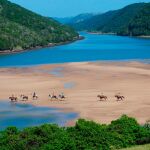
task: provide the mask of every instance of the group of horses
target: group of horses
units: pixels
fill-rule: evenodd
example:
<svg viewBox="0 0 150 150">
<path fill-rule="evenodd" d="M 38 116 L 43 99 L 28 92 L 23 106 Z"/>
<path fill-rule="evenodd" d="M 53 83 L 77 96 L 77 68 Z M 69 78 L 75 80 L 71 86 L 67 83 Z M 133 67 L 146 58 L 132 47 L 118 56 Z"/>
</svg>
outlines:
<svg viewBox="0 0 150 150">
<path fill-rule="evenodd" d="M 58 100 L 58 99 L 62 100 L 66 99 L 66 95 L 65 97 L 64 94 L 59 94 L 58 96 L 53 94 L 54 95 L 50 95 L 49 93 L 49 98 L 52 100 Z"/>
<path fill-rule="evenodd" d="M 19 100 L 24 101 L 28 101 L 29 99 L 29 97 L 25 95 L 20 95 L 20 98 L 16 97 L 13 95 L 10 97 L 8 98 L 12 101 L 10 102 L 17 102 Z M 54 94 L 50 95 L 52 94 L 49 94 L 48 97 L 50 100 L 63 100 L 67 98 L 64 96 L 64 94 L 59 94 L 58 96 Z M 107 101 L 108 99 L 108 97 L 102 94 L 97 96 L 100 100 L 101 101 Z M 125 99 L 125 97 L 119 94 L 117 94 L 114 96 L 118 102 L 119 101 L 121 100 L 121 101 Z M 32 96 L 32 100 L 37 100 L 38 98 L 38 96 L 34 93 Z"/>
<path fill-rule="evenodd" d="M 125 97 L 119 94 L 117 94 L 113 97 L 115 97 L 117 101 L 121 101 L 125 99 Z M 102 94 L 97 96 L 100 100 L 101 101 L 105 100 L 106 102 L 108 99 L 108 97 Z"/>
<path fill-rule="evenodd" d="M 17 102 L 19 100 L 24 101 L 28 101 L 29 100 L 29 96 L 23 95 L 21 93 L 20 98 L 17 97 L 13 95 L 8 98 L 12 101 L 10 102 Z M 38 98 L 38 96 L 34 94 L 33 94 L 32 98 L 33 100 L 37 100 Z"/>
<path fill-rule="evenodd" d="M 13 95 L 9 97 L 10 101 L 13 102 L 17 102 L 19 100 L 24 101 L 28 101 L 29 100 L 29 96 L 23 95 L 21 93 L 20 98 L 17 97 Z M 49 93 L 48 97 L 49 99 L 54 100 L 60 100 L 58 99 L 63 100 L 67 98 L 62 94 L 57 95 L 59 96 L 52 94 L 51 96 Z M 32 100 L 37 100 L 38 98 L 38 96 L 34 93 L 32 96 Z"/>
</svg>

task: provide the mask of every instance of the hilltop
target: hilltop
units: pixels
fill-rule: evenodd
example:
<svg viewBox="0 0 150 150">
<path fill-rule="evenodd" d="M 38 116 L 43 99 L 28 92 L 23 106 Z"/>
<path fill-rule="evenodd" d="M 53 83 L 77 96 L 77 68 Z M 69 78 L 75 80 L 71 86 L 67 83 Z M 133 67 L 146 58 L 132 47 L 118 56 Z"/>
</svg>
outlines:
<svg viewBox="0 0 150 150">
<path fill-rule="evenodd" d="M 53 18 L 56 20 L 62 23 L 62 24 L 66 24 L 71 26 L 71 25 L 82 22 L 83 21 L 89 19 L 95 15 L 92 13 L 82 13 L 84 14 L 80 14 L 76 16 L 71 17 L 57 18 L 59 17 Z"/>
<path fill-rule="evenodd" d="M 82 22 L 72 24 L 72 27 L 76 29 L 77 30 L 85 30 L 89 31 L 94 32 L 111 33 L 115 33 L 119 35 L 129 35 L 133 36 L 150 35 L 150 3 L 136 3 L 127 6 L 121 9 L 107 12 L 102 14 L 96 15 L 88 19 L 81 21 Z"/>
<path fill-rule="evenodd" d="M 44 46 L 48 46 L 50 44 L 66 42 L 72 41 L 78 39 L 78 33 L 77 33 L 71 28 L 65 25 L 63 25 L 54 20 L 50 18 L 44 17 L 26 9 L 16 4 L 10 2 L 6 0 L 0 0 L 0 51 L 9 50 L 18 50 L 29 49 L 40 46 L 40 47 Z"/>
</svg>

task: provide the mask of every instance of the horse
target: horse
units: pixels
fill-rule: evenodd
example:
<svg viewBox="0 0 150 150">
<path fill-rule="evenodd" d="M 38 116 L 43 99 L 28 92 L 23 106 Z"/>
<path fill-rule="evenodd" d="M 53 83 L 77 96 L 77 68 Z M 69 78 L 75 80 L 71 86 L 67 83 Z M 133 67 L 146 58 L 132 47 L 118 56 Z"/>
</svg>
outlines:
<svg viewBox="0 0 150 150">
<path fill-rule="evenodd" d="M 38 96 L 33 96 L 32 98 L 33 100 L 37 100 L 38 98 Z"/>
<path fill-rule="evenodd" d="M 108 99 L 107 96 L 101 95 L 96 96 L 101 99 L 100 100 L 100 101 L 105 100 L 106 101 Z"/>
<path fill-rule="evenodd" d="M 26 101 L 30 98 L 29 97 L 22 94 L 21 93 L 20 97 L 22 101 Z"/>
<path fill-rule="evenodd" d="M 66 99 L 66 97 L 65 96 L 60 94 L 59 97 L 61 100 Z"/>
<path fill-rule="evenodd" d="M 12 101 L 10 102 L 17 102 L 17 99 L 19 98 L 12 96 L 8 98 Z"/>
<path fill-rule="evenodd" d="M 38 98 L 38 97 L 34 91 L 32 98 L 33 100 L 37 100 Z"/>
<path fill-rule="evenodd" d="M 115 95 L 115 96 L 117 99 L 117 101 L 125 99 L 125 97 L 120 95 Z"/>
<path fill-rule="evenodd" d="M 53 96 L 49 95 L 49 97 L 52 101 L 52 99 L 56 99 L 57 101 L 58 97 L 55 95 L 51 95 Z"/>
<path fill-rule="evenodd" d="M 22 98 L 22 100 L 24 100 L 28 101 L 29 97 L 28 99 L 28 96 L 23 95 Z"/>
</svg>

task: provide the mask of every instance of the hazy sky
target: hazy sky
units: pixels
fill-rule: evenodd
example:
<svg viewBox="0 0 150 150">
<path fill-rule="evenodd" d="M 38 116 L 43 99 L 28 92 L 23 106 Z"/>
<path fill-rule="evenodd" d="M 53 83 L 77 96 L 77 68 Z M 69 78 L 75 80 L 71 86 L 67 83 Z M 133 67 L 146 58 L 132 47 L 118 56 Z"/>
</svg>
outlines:
<svg viewBox="0 0 150 150">
<path fill-rule="evenodd" d="M 31 10 L 45 16 L 57 17 L 61 17 L 72 16 L 82 13 L 91 12 L 105 12 L 109 10 L 113 10 L 116 9 L 121 8 L 129 4 L 139 2 L 150 2 L 150 0 L 9 0 Z"/>
</svg>

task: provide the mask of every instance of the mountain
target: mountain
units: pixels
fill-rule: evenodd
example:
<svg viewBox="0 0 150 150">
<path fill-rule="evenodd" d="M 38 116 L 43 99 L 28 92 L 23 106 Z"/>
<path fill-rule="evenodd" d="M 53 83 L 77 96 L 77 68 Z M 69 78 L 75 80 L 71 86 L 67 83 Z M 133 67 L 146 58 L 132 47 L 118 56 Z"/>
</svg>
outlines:
<svg viewBox="0 0 150 150">
<path fill-rule="evenodd" d="M 77 33 L 71 28 L 67 26 L 61 24 L 54 20 L 53 19 L 41 16 L 15 4 L 10 2 L 6 0 L 0 0 L 0 51 L 7 50 L 11 50 L 18 49 L 16 50 L 28 49 L 33 48 L 39 46 L 46 46 L 50 44 L 51 43 L 58 43 L 72 41 L 78 38 L 78 33 Z"/>
<path fill-rule="evenodd" d="M 70 25 L 78 23 L 90 18 L 94 16 L 94 14 L 90 13 L 83 13 L 85 14 L 80 14 L 76 16 L 72 17 L 58 18 L 53 18 L 56 20 L 64 24 L 66 24 Z"/>
<path fill-rule="evenodd" d="M 134 36 L 145 35 L 150 35 L 150 3 L 135 3 L 137 4 L 132 4 L 125 7 L 121 9 L 113 11 L 110 11 L 103 14 L 96 15 L 90 18 L 85 20 L 78 23 L 75 23 L 71 26 L 77 30 L 80 30 L 95 31 L 107 33 L 111 32 L 112 33 L 116 33 L 120 35 L 130 35 Z"/>
<path fill-rule="evenodd" d="M 55 17 L 54 19 L 59 22 L 63 24 L 67 24 L 69 22 L 74 18 L 72 17 L 65 17 L 61 18 Z"/>
</svg>

